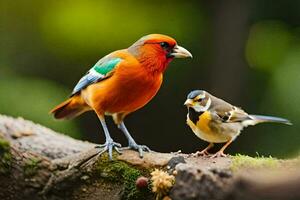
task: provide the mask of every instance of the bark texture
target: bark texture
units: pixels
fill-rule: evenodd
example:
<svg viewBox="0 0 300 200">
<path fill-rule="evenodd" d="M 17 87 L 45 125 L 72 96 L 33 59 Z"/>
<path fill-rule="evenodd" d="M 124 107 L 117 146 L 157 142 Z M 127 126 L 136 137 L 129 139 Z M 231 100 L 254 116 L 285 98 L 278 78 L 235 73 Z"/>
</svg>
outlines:
<svg viewBox="0 0 300 200">
<path fill-rule="evenodd" d="M 232 157 L 212 159 L 208 157 L 192 157 L 186 154 L 178 153 L 160 153 L 154 152 L 145 154 L 144 159 L 140 159 L 135 151 L 125 150 L 122 155 L 114 155 L 114 161 L 108 161 L 106 155 L 98 156 L 98 150 L 94 148 L 95 144 L 87 142 L 76 140 L 21 118 L 13 118 L 0 115 L 0 200 L 13 199 L 76 199 L 80 200 L 95 199 L 108 200 L 121 199 L 156 199 L 161 198 L 177 200 L 232 200 L 237 199 L 250 200 L 254 199 L 287 200 L 300 199 L 300 171 L 297 160 L 278 161 L 278 165 L 274 167 L 267 166 L 251 167 L 244 165 L 233 166 L 234 162 Z M 151 182 L 148 186 L 141 188 L 136 182 L 139 176 L 151 177 L 151 172 L 157 168 L 162 169 L 175 176 L 175 183 L 168 193 L 158 194 L 151 192 Z"/>
</svg>

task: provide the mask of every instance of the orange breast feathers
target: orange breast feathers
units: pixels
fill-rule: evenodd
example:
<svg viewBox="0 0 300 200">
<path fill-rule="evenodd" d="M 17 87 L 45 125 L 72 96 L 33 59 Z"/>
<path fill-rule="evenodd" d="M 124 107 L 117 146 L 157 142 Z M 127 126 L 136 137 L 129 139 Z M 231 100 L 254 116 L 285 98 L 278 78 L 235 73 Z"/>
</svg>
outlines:
<svg viewBox="0 0 300 200">
<path fill-rule="evenodd" d="M 142 107 L 146 104 L 155 96 L 159 89 L 162 83 L 163 77 L 162 73 L 158 73 L 154 74 L 150 73 L 145 67 L 141 66 L 139 62 L 133 58 L 127 58 L 125 62 L 122 62 L 122 65 L 118 66 L 115 71 L 113 75 L 109 78 L 100 82 L 89 86 L 81 93 L 87 104 L 93 108 L 98 114 L 111 113 L 109 114 L 118 113 L 129 113 L 134 111 Z"/>
</svg>

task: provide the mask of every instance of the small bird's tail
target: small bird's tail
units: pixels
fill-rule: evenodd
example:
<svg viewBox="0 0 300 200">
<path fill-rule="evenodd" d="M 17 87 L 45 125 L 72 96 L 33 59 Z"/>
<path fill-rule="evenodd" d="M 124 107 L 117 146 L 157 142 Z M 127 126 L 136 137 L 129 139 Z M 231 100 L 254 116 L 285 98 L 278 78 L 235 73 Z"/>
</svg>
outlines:
<svg viewBox="0 0 300 200">
<path fill-rule="evenodd" d="M 83 113 L 88 110 L 89 110 L 87 106 L 83 100 L 80 95 L 76 95 L 71 97 L 54 108 L 50 111 L 51 115 L 52 113 L 56 119 L 71 119 Z"/>
<path fill-rule="evenodd" d="M 262 123 L 267 122 L 281 123 L 289 125 L 293 125 L 292 124 L 289 120 L 282 118 L 269 116 L 257 115 L 249 115 L 251 119 L 255 122 L 254 124 Z"/>
</svg>

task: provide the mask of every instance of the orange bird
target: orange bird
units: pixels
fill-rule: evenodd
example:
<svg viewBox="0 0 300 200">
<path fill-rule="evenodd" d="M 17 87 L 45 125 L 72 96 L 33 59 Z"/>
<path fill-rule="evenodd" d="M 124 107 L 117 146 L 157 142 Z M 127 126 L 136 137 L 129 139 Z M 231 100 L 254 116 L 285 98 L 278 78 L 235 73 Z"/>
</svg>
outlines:
<svg viewBox="0 0 300 200">
<path fill-rule="evenodd" d="M 109 133 L 105 120 L 106 115 L 112 116 L 115 123 L 118 127 L 125 135 L 128 141 L 128 145 L 127 149 L 133 149 L 139 152 L 140 157 L 143 157 L 143 151 L 151 151 L 146 145 L 138 145 L 128 131 L 124 123 L 124 118 L 129 114 L 141 108 L 149 102 L 157 93 L 163 81 L 163 74 L 170 62 L 175 58 L 185 58 L 192 57 L 191 53 L 178 45 L 174 39 L 168 36 L 159 34 L 151 34 L 141 38 L 128 48 L 126 49 L 114 51 L 101 59 L 81 78 L 75 87 L 69 99 L 54 108 L 51 112 L 58 119 L 71 119 L 87 111 L 94 110 L 96 113 L 102 125 L 105 135 L 106 143 L 95 147 L 102 148 L 99 154 L 108 151 L 109 157 L 112 161 L 112 150 L 115 149 L 119 154 L 121 145 L 114 142 Z"/>
</svg>

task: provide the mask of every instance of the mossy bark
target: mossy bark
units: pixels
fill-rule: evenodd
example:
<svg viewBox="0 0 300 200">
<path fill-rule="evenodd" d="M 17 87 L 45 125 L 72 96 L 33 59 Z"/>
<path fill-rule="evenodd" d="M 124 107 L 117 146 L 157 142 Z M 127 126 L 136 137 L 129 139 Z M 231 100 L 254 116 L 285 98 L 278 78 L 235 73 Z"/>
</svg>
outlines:
<svg viewBox="0 0 300 200">
<path fill-rule="evenodd" d="M 1 138 L 0 139 L 0 174 L 4 174 L 9 172 L 10 170 L 11 165 L 11 161 L 12 157 L 10 151 L 10 146 L 9 142 Z"/>
<path fill-rule="evenodd" d="M 167 195 L 172 200 L 205 199 L 300 199 L 300 193 L 297 188 L 300 184 L 300 177 L 294 175 L 299 173 L 297 160 L 286 161 L 269 158 L 261 158 L 257 159 L 241 156 L 212 159 L 208 157 L 201 157 L 195 158 L 185 154 L 177 153 L 146 153 L 144 158 L 140 159 L 137 153 L 133 151 L 126 151 L 121 155 L 114 155 L 114 161 L 109 161 L 106 154 L 98 156 L 98 150 L 94 148 L 94 144 L 73 139 L 31 122 L 19 118 L 17 119 L 0 115 L 0 199 L 71 199 L 86 200 L 91 199 L 112 200 L 117 199 L 132 200 L 155 199 L 164 195 L 151 193 L 151 183 L 146 188 L 140 189 L 136 185 L 137 178 L 141 176 L 150 178 L 150 173 L 156 168 L 162 169 L 175 176 L 175 183 Z M 266 180 L 273 178 L 272 184 Z M 280 187 L 282 187 L 281 193 L 277 194 Z M 286 169 L 292 173 L 286 173 Z"/>
</svg>

